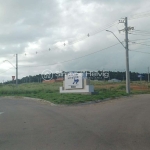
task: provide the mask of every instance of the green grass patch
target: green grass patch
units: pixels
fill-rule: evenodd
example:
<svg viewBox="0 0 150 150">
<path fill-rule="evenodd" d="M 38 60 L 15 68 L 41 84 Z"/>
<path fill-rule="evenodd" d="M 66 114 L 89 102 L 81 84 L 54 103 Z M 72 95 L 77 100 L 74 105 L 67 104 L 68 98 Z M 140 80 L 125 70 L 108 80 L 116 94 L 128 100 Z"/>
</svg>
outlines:
<svg viewBox="0 0 150 150">
<path fill-rule="evenodd" d="M 62 83 L 45 84 L 43 83 L 30 83 L 25 84 L 21 84 L 17 87 L 14 85 L 1 85 L 0 88 L 0 96 L 22 96 L 27 97 L 38 98 L 46 100 L 56 104 L 74 104 L 88 102 L 88 101 L 103 100 L 108 98 L 112 98 L 124 96 L 126 96 L 129 94 L 126 94 L 125 89 L 125 85 L 121 84 L 115 84 L 118 86 L 111 88 L 112 87 L 107 88 L 100 87 L 101 88 L 96 88 L 96 90 L 97 94 L 93 95 L 74 94 L 60 94 L 59 91 L 59 87 L 62 86 Z M 137 91 L 133 91 L 132 94 L 139 94 L 146 93 L 150 93 L 150 91 L 142 91 L 144 92 Z M 104 87 L 105 87 L 106 83 L 92 81 L 93 83 L 93 85 L 104 85 Z"/>
</svg>

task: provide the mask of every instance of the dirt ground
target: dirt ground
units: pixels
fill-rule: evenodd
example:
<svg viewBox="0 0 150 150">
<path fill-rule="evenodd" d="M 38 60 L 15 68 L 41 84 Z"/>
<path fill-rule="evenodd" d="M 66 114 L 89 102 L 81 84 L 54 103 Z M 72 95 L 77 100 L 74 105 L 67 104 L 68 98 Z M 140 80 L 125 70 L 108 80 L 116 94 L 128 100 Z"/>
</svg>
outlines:
<svg viewBox="0 0 150 150">
<path fill-rule="evenodd" d="M 146 91 L 150 90 L 150 89 L 147 82 L 142 82 L 144 83 L 132 83 L 130 84 L 131 90 L 136 91 Z M 93 86 L 97 89 L 107 89 L 116 88 L 123 87 L 124 86 L 125 88 L 125 83 L 115 83 L 109 84 L 111 83 L 107 84 L 103 84 L 95 85 Z"/>
</svg>

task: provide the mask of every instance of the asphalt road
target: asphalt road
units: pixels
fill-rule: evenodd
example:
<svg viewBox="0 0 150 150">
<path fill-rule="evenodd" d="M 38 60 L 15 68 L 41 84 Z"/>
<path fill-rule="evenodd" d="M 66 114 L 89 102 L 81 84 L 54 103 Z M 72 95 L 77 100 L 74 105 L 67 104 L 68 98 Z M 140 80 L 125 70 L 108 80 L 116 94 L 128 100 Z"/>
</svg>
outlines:
<svg viewBox="0 0 150 150">
<path fill-rule="evenodd" d="M 104 102 L 86 105 L 66 106 L 52 106 L 48 103 L 25 99 L 17 98 L 0 98 L 0 150 L 150 150 L 150 95 L 141 95 L 128 98 L 126 98 L 111 100 Z"/>
</svg>

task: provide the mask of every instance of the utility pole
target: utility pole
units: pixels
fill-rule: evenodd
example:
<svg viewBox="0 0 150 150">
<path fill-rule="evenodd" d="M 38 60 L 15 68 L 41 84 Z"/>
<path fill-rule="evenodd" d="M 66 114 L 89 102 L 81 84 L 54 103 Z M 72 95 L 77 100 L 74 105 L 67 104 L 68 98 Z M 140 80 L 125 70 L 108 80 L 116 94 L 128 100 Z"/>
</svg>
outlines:
<svg viewBox="0 0 150 150">
<path fill-rule="evenodd" d="M 16 54 L 16 86 L 18 86 L 18 54 Z"/>
<path fill-rule="evenodd" d="M 134 30 L 134 27 L 128 27 L 128 20 L 126 16 L 123 20 L 119 20 L 119 23 L 124 23 L 125 27 L 124 29 L 118 31 L 121 32 L 121 31 L 125 32 L 125 42 L 126 44 L 124 48 L 125 48 L 126 52 L 125 55 L 126 53 L 126 93 L 128 93 L 129 95 L 130 91 L 130 79 L 129 64 L 129 54 L 128 41 L 129 43 L 128 36 L 128 31 L 133 30 Z"/>
<path fill-rule="evenodd" d="M 125 38 L 126 46 L 124 46 L 120 40 L 118 38 L 112 31 L 106 30 L 107 32 L 111 32 L 116 38 L 125 49 L 126 51 L 125 55 L 126 53 L 126 93 L 128 93 L 129 95 L 130 91 L 130 80 L 129 65 L 129 56 L 128 41 L 129 43 L 128 36 L 128 31 L 130 30 L 134 30 L 134 27 L 128 27 L 128 20 L 126 16 L 123 20 L 119 20 L 119 23 L 123 23 L 125 26 L 125 28 L 121 30 L 119 30 L 119 32 L 124 31 L 125 33 Z"/>
<path fill-rule="evenodd" d="M 148 68 L 148 83 L 149 81 L 149 66 Z"/>
<path fill-rule="evenodd" d="M 128 30 L 134 30 L 134 27 L 128 27 L 128 21 L 126 16 L 123 20 L 119 20 L 119 23 L 123 23 L 125 26 L 125 28 L 121 30 L 119 30 L 119 32 L 124 31 L 125 31 L 125 38 L 126 46 L 123 45 L 123 44 L 118 38 L 112 31 L 106 30 L 107 32 L 111 32 L 116 38 L 125 49 L 126 53 L 125 52 L 126 56 L 126 93 L 129 94 L 130 92 L 130 81 L 129 66 L 129 56 L 128 41 L 129 43 L 128 36 Z"/>
<path fill-rule="evenodd" d="M 128 42 L 128 20 L 126 16 L 125 19 L 125 40 L 126 44 L 125 49 L 126 47 L 126 93 L 128 93 L 129 95 L 130 91 L 130 79 L 129 66 L 129 55 Z"/>
</svg>

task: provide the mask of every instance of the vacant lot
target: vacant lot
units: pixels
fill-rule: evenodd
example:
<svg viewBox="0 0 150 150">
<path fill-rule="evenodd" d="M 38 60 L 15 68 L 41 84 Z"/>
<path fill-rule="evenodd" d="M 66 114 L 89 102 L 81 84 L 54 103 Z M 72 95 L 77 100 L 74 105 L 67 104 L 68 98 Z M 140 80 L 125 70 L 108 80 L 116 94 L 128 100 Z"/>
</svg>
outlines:
<svg viewBox="0 0 150 150">
<path fill-rule="evenodd" d="M 40 83 L 31 83 L 21 84 L 16 87 L 17 86 L 11 84 L 9 85 L 1 85 L 0 88 L 0 96 L 23 96 L 37 98 L 44 99 L 50 101 L 54 103 L 61 104 L 81 103 L 83 102 L 90 101 L 102 100 L 108 98 L 113 98 L 123 96 L 127 96 L 126 92 L 125 91 L 125 82 L 115 83 L 111 83 L 99 81 L 91 81 L 91 84 L 94 85 L 96 93 L 95 95 L 91 95 L 73 94 L 60 94 L 59 91 L 59 87 L 62 86 L 62 83 L 54 83 L 50 84 Z M 150 93 L 150 84 L 149 84 L 146 82 L 132 82 L 131 85 L 131 93 L 134 94 Z"/>
</svg>

